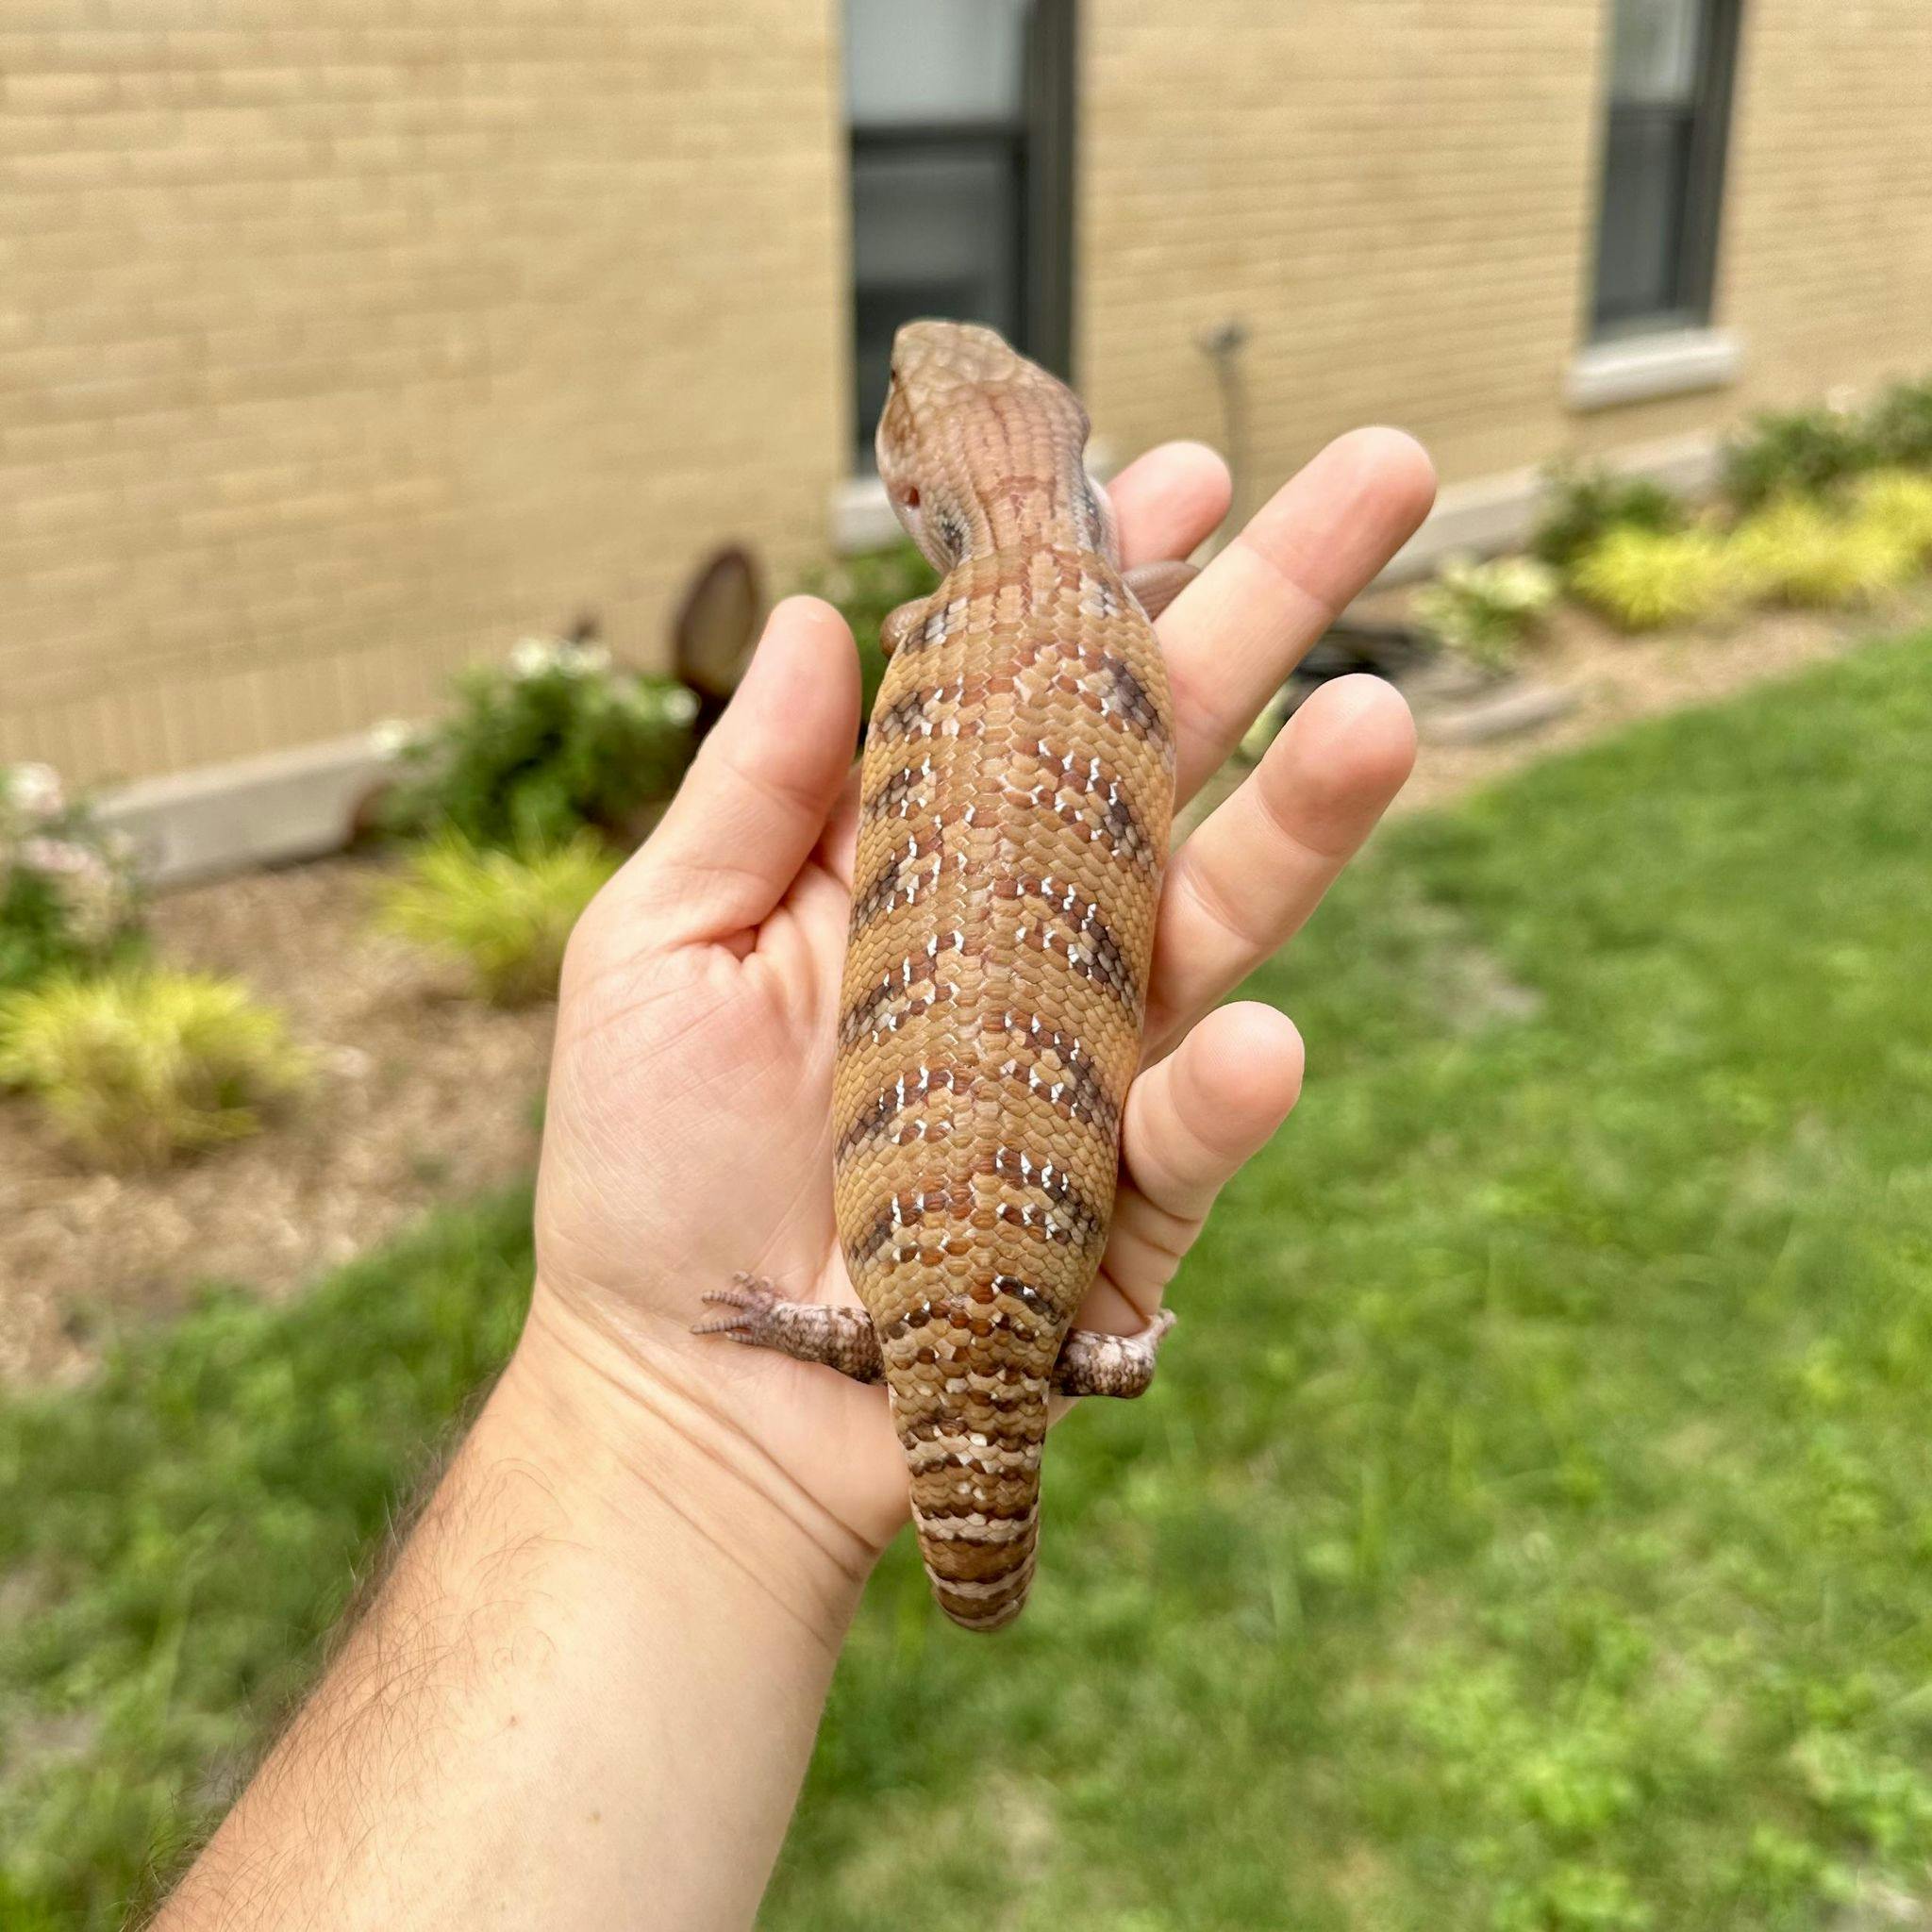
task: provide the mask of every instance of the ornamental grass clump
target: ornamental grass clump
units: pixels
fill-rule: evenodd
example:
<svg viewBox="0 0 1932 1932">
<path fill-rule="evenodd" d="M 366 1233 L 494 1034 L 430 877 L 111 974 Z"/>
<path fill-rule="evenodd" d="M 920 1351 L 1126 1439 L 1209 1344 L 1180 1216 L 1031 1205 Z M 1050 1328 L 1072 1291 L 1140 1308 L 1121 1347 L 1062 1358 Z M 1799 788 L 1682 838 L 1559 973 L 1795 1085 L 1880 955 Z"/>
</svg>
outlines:
<svg viewBox="0 0 1932 1932">
<path fill-rule="evenodd" d="M 1932 562 L 1932 475 L 1902 468 L 1875 472 L 1861 479 L 1853 496 L 1855 517 L 1861 524 L 1889 533 L 1907 551 L 1916 568 Z"/>
<path fill-rule="evenodd" d="M 419 731 L 392 725 L 385 734 L 400 773 L 381 809 L 387 829 L 407 836 L 456 835 L 475 845 L 510 850 L 566 841 L 586 829 L 625 845 L 640 836 L 647 810 L 674 792 L 693 753 L 698 696 L 676 679 L 625 671 L 598 643 L 532 638 L 518 644 L 504 666 L 472 671 L 458 679 L 458 704 L 451 717 Z"/>
<path fill-rule="evenodd" d="M 125 953 L 138 938 L 141 909 L 130 853 L 124 838 L 102 829 L 83 804 L 70 800 L 57 772 L 42 763 L 0 766 L 0 989 L 28 987 L 54 973 L 95 968 Z"/>
<path fill-rule="evenodd" d="M 1845 515 L 1826 504 L 1787 497 L 1738 525 L 1728 543 L 1741 581 L 1752 595 L 1795 607 L 1818 608 L 1870 603 L 1911 575 L 1916 560 L 1910 546 L 1897 531 L 1874 518 Z"/>
<path fill-rule="evenodd" d="M 1466 557 L 1445 558 L 1435 580 L 1415 596 L 1415 618 L 1458 654 L 1486 668 L 1503 671 L 1517 661 L 1524 642 L 1556 602 L 1559 587 L 1556 571 L 1533 558 L 1522 557 L 1481 561 Z"/>
<path fill-rule="evenodd" d="M 616 869 L 617 858 L 599 841 L 583 834 L 560 844 L 510 851 L 489 849 L 450 835 L 413 851 L 377 896 L 376 923 L 384 930 L 461 964 L 483 997 L 501 1007 L 522 1006 L 555 996 L 569 935 L 587 906 Z"/>
<path fill-rule="evenodd" d="M 261 1005 L 237 981 L 149 966 L 123 965 L 92 979 L 62 974 L 39 986 L 0 996 L 0 1082 L 21 1088 L 37 1101 L 59 1137 L 83 1158 L 112 1167 L 151 1168 L 256 1133 L 267 1109 L 296 1095 L 311 1077 L 311 1058 L 291 1041 L 280 1014 Z"/>
<path fill-rule="evenodd" d="M 1737 564 L 1724 538 L 1705 528 L 1661 533 L 1628 527 L 1613 530 L 1580 558 L 1571 579 L 1576 593 L 1620 628 L 1634 632 L 1698 623 L 1727 612 L 1738 601 L 1740 586 Z"/>
</svg>

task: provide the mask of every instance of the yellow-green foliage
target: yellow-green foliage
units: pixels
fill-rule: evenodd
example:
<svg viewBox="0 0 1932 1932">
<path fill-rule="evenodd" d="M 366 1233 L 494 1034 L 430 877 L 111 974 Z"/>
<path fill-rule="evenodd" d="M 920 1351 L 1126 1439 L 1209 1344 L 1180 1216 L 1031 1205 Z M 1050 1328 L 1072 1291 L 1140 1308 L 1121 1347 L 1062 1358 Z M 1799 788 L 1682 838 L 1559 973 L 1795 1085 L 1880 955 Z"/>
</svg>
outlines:
<svg viewBox="0 0 1932 1932">
<path fill-rule="evenodd" d="M 1821 503 L 1788 497 L 1751 517 L 1732 533 L 1729 545 L 1742 582 L 1752 594 L 1796 606 L 1820 608 L 1869 602 L 1910 575 L 1916 558 L 1899 533 L 1873 517 L 1846 516 Z"/>
<path fill-rule="evenodd" d="M 513 852 L 481 848 L 452 837 L 425 845 L 408 856 L 401 874 L 387 885 L 379 897 L 377 920 L 383 929 L 465 963 L 483 995 L 497 1005 L 513 1006 L 554 996 L 569 934 L 588 904 L 616 868 L 617 861 L 602 844 L 586 835 L 562 843 Z"/>
<path fill-rule="evenodd" d="M 1735 563 L 1724 540 L 1707 529 L 1665 533 L 1626 526 L 1613 530 L 1583 556 L 1573 572 L 1572 583 L 1578 595 L 1624 630 L 1639 631 L 1697 622 L 1726 610 L 1736 600 L 1740 587 Z"/>
<path fill-rule="evenodd" d="M 1875 472 L 1860 480 L 1855 494 L 1856 513 L 1859 523 L 1889 532 L 1907 550 L 1917 566 L 1932 560 L 1932 475 L 1899 469 Z"/>
<path fill-rule="evenodd" d="M 92 979 L 65 975 L 0 998 L 0 1079 L 33 1093 L 64 1139 L 85 1157 L 114 1166 L 151 1166 L 257 1132 L 265 1108 L 298 1091 L 310 1074 L 309 1058 L 291 1041 L 280 1013 L 258 1004 L 240 982 L 195 974 L 135 965 Z"/>
</svg>

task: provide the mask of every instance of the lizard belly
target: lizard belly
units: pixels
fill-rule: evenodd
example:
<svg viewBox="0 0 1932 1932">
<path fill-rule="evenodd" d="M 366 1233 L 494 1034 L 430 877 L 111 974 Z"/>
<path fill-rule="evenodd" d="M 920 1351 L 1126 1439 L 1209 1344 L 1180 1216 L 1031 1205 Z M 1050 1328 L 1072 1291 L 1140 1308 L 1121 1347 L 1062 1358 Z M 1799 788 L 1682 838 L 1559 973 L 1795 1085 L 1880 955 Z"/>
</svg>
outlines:
<svg viewBox="0 0 1932 1932">
<path fill-rule="evenodd" d="M 1112 1210 L 1123 1101 L 1139 1058 L 1159 871 L 1170 832 L 1173 758 L 1166 676 L 1151 629 L 1104 557 L 1043 550 L 1014 574 L 995 558 L 969 559 L 933 598 L 934 620 L 894 653 L 879 695 L 868 745 L 835 1091 L 836 1199 L 840 1235 L 856 1288 L 877 1331 L 924 1556 L 942 1606 L 958 1621 L 988 1628 L 1018 1612 L 1031 1571 L 1049 1377 L 1064 1334 L 1098 1267 Z"/>
</svg>

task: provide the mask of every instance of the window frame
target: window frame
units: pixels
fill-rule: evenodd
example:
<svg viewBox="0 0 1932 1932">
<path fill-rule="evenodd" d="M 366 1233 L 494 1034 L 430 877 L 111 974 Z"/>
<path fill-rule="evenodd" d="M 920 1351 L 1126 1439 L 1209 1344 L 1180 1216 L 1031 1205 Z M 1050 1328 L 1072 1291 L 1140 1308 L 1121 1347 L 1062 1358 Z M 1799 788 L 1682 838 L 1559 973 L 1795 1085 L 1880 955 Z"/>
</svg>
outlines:
<svg viewBox="0 0 1932 1932">
<path fill-rule="evenodd" d="M 1021 103 L 1015 117 L 854 123 L 847 117 L 848 219 L 853 219 L 853 183 L 861 155 L 957 154 L 1000 157 L 1006 170 L 1012 227 L 1012 283 L 1023 339 L 1014 345 L 1064 378 L 1072 374 L 1074 212 L 1078 0 L 1032 0 L 1027 13 Z M 854 408 L 858 409 L 858 284 L 848 278 L 847 368 Z M 864 457 L 869 450 L 873 425 L 858 421 L 853 425 L 857 450 Z"/>
<path fill-rule="evenodd" d="M 1697 73 L 1688 108 L 1663 108 L 1641 103 L 1618 103 L 1607 74 L 1599 142 L 1599 176 L 1590 294 L 1590 341 L 1594 344 L 1620 342 L 1664 332 L 1707 328 L 1713 320 L 1729 143 L 1744 0 L 1699 0 Z M 1602 307 L 1603 260 L 1612 139 L 1619 122 L 1689 116 L 1690 142 L 1680 205 L 1674 210 L 1677 228 L 1674 265 L 1676 300 L 1672 307 L 1606 319 Z M 1607 61 L 1614 45 L 1616 0 L 1606 0 L 1609 30 L 1604 42 Z"/>
</svg>

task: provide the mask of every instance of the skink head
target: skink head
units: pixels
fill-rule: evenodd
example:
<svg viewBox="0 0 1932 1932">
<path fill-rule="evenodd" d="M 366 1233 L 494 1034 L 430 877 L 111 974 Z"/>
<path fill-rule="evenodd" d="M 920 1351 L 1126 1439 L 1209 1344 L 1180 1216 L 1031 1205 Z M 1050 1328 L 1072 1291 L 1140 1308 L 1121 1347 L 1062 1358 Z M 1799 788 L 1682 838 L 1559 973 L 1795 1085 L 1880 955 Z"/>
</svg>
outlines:
<svg viewBox="0 0 1932 1932">
<path fill-rule="evenodd" d="M 1083 489 L 1087 417 L 1076 397 L 1054 375 L 1018 354 L 995 331 L 979 325 L 920 320 L 901 326 L 894 339 L 891 385 L 876 434 L 877 466 L 896 515 L 929 561 L 941 571 L 952 568 L 985 533 L 987 500 L 1016 475 L 1041 481 L 1048 454 L 1067 466 L 1068 475 L 1043 477 L 1054 499 Z"/>
</svg>

